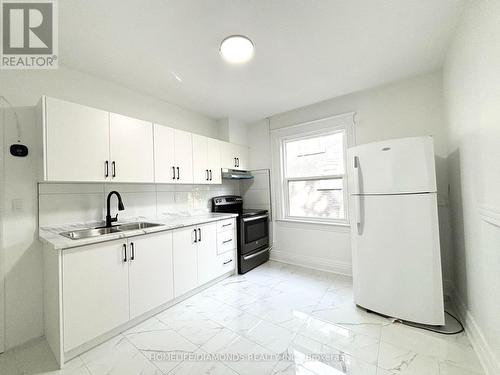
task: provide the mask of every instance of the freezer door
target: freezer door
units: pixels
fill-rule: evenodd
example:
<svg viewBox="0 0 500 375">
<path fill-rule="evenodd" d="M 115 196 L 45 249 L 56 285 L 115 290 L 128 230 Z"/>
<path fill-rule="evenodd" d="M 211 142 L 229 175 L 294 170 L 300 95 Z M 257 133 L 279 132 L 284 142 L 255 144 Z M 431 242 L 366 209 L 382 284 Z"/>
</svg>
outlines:
<svg viewBox="0 0 500 375">
<path fill-rule="evenodd" d="M 353 275 L 355 302 L 360 306 L 385 315 L 414 322 L 433 325 L 443 325 L 444 321 L 443 293 L 436 193 L 431 194 L 351 196 L 351 201 L 358 200 L 360 207 L 358 213 L 361 217 L 352 216 L 353 225 L 351 230 L 353 257 Z"/>
<path fill-rule="evenodd" d="M 354 194 L 390 194 L 424 192 L 436 192 L 436 185 L 433 137 L 412 137 L 371 143 L 354 147 L 348 150 L 348 163 L 349 193 Z"/>
</svg>

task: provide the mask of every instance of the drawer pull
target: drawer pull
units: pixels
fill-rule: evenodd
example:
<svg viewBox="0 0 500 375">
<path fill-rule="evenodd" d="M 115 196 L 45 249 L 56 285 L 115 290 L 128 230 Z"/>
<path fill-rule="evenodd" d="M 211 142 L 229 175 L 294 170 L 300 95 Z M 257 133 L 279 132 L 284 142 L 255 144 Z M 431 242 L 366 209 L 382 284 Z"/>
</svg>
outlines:
<svg viewBox="0 0 500 375">
<path fill-rule="evenodd" d="M 231 224 L 233 223 L 229 223 L 227 224 L 223 224 L 222 227 L 225 227 L 233 225 Z"/>
<path fill-rule="evenodd" d="M 229 260 L 223 263 L 223 265 L 226 265 L 232 262 L 234 260 L 232 259 Z"/>
<path fill-rule="evenodd" d="M 221 243 L 225 244 L 231 242 L 233 239 L 232 238 L 227 240 L 226 240 Z"/>
</svg>

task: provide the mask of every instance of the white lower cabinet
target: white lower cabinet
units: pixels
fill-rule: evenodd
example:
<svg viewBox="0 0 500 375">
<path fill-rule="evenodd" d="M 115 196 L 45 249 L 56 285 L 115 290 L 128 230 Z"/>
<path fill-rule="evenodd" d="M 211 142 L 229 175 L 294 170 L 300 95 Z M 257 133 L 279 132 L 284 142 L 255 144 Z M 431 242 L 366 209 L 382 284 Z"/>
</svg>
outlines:
<svg viewBox="0 0 500 375">
<path fill-rule="evenodd" d="M 130 312 L 130 318 L 132 319 L 149 311 L 169 301 L 174 298 L 173 283 L 173 267 L 172 232 L 162 232 L 145 236 L 130 238 L 128 246 L 130 260 L 129 265 Z"/>
<path fill-rule="evenodd" d="M 64 250 L 62 258 L 62 284 L 64 351 L 68 351 L 104 333 L 125 323 L 129 320 L 129 294 L 128 263 L 124 262 L 125 244 L 123 240 L 110 242 Z"/>
<path fill-rule="evenodd" d="M 198 283 L 197 276 L 197 264 L 196 229 L 197 228 L 191 227 L 179 229 L 173 231 L 173 250 L 174 288 L 174 295 L 177 297 L 197 287 Z"/>
<path fill-rule="evenodd" d="M 198 283 L 201 285 L 217 277 L 216 269 L 217 263 L 217 227 L 215 223 L 203 225 L 197 229 L 200 235 L 197 242 L 198 266 Z"/>
<path fill-rule="evenodd" d="M 44 247 L 44 325 L 46 338 L 59 363 L 63 363 L 103 340 L 106 336 L 130 326 L 130 320 L 135 322 L 151 315 L 160 308 L 198 287 L 234 270 L 235 251 L 218 254 L 217 237 L 219 228 L 226 228 L 216 222 L 149 234 L 117 240 L 56 251 L 49 247 Z"/>
</svg>

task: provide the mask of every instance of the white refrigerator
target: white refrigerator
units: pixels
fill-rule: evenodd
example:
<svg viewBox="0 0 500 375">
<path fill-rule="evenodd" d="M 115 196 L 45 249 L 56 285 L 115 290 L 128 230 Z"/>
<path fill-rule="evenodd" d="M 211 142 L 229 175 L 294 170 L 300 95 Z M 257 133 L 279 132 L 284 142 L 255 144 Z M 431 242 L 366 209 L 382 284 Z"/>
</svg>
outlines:
<svg viewBox="0 0 500 375">
<path fill-rule="evenodd" d="M 433 139 L 429 137 L 413 137 L 372 143 L 353 147 L 348 150 L 348 175 L 350 199 L 351 235 L 353 267 L 354 298 L 357 305 L 378 313 L 403 320 L 430 325 L 445 325 L 438 221 L 437 200 Z"/>
</svg>

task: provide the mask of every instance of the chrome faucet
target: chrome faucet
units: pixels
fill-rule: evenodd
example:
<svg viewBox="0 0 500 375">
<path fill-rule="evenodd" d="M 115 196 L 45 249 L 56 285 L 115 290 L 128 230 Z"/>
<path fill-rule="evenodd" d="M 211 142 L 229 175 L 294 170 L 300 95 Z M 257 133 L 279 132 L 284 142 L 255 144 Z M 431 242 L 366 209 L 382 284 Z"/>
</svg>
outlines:
<svg viewBox="0 0 500 375">
<path fill-rule="evenodd" d="M 107 208 L 106 223 L 105 227 L 109 228 L 109 227 L 113 226 L 111 224 L 112 222 L 116 222 L 118 219 L 118 214 L 116 214 L 116 216 L 112 218 L 110 214 L 110 201 L 111 197 L 113 194 L 117 196 L 118 202 L 118 210 L 120 211 L 124 210 L 124 207 L 121 196 L 117 191 L 112 191 L 108 194 L 107 199 Z"/>
</svg>

